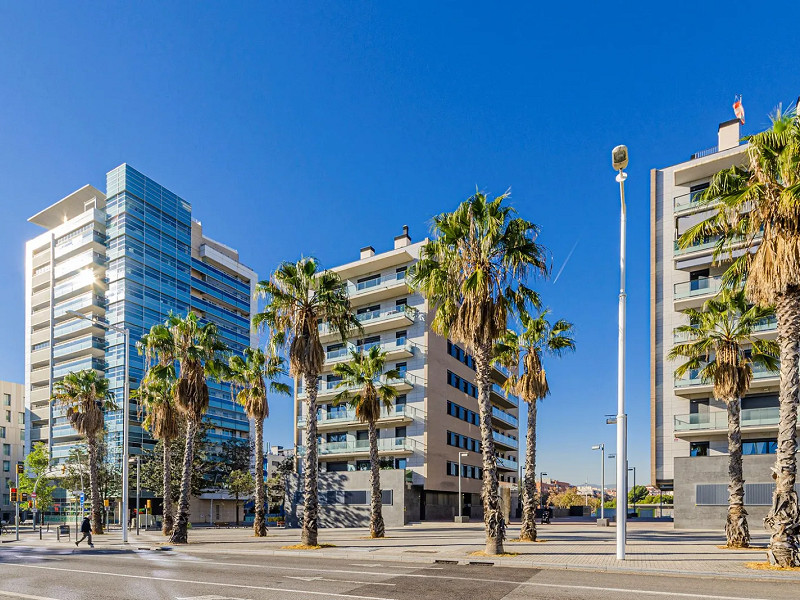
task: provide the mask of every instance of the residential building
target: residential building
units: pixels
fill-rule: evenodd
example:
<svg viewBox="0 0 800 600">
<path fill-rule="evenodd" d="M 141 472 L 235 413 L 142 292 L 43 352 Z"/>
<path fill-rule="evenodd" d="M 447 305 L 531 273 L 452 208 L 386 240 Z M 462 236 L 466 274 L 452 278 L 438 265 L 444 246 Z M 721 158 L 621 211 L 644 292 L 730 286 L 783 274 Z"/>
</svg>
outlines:
<svg viewBox="0 0 800 600">
<path fill-rule="evenodd" d="M 14 517 L 14 506 L 10 501 L 10 489 L 15 486 L 16 476 L 16 465 L 24 460 L 24 453 L 26 434 L 26 416 L 23 384 L 4 381 L 0 381 L 0 445 L 3 449 L 0 453 L 0 462 L 2 469 L 0 476 L 0 521 L 10 522 Z"/>
<path fill-rule="evenodd" d="M 397 397 L 379 419 L 379 453 L 383 468 L 404 470 L 408 490 L 403 494 L 406 520 L 451 518 L 458 513 L 459 452 L 467 454 L 461 459 L 462 513 L 478 518 L 483 514 L 480 498 L 482 466 L 477 394 L 473 359 L 464 349 L 431 331 L 431 317 L 426 299 L 410 288 L 406 276 L 427 240 L 413 244 L 406 228 L 394 240 L 394 249 L 377 254 L 371 245 L 361 249 L 359 260 L 332 268 L 345 281 L 353 310 L 363 329 L 344 342 L 324 323 L 320 324 L 320 336 L 326 354 L 318 389 L 318 447 L 321 472 L 340 475 L 337 481 L 347 481 L 346 473 L 369 470 L 369 449 L 366 425 L 358 421 L 352 408 L 334 403 L 340 379 L 332 371 L 335 364 L 349 360 L 351 350 L 365 350 L 378 344 L 386 354 L 386 369 L 396 369 L 401 376 L 385 382 L 395 388 Z M 495 368 L 491 395 L 493 434 L 497 452 L 501 484 L 508 492 L 516 486 L 518 466 L 518 399 L 501 391 L 506 374 Z M 296 425 L 295 441 L 302 467 L 306 418 L 302 381 L 296 381 L 294 406 Z M 348 478 L 361 483 L 361 477 Z"/>
<path fill-rule="evenodd" d="M 675 328 L 690 323 L 681 311 L 690 308 L 698 309 L 721 289 L 721 276 L 729 263 L 714 260 L 715 238 L 706 239 L 688 248 L 679 248 L 678 239 L 690 227 L 712 214 L 714 207 L 697 202 L 714 174 L 723 169 L 746 163 L 746 144 L 741 144 L 738 119 L 719 124 L 717 146 L 691 155 L 688 161 L 651 172 L 651 462 L 652 484 L 663 492 L 675 491 L 675 527 L 704 527 L 724 525 L 727 500 L 727 416 L 724 404 L 714 399 L 711 382 L 703 380 L 696 369 L 679 378 L 674 375 L 680 360 L 671 361 L 666 357 L 675 344 L 686 340 Z M 768 510 L 773 486 L 769 467 L 774 462 L 778 417 L 778 372 L 755 368 L 749 393 L 742 400 L 741 424 L 744 449 L 745 503 L 753 523 L 760 522 Z M 757 325 L 755 336 L 772 339 L 776 338 L 776 322 L 773 317 Z"/>
<path fill-rule="evenodd" d="M 253 342 L 249 318 L 254 309 L 255 273 L 240 262 L 237 251 L 205 236 L 200 222 L 193 219 L 190 203 L 124 163 L 106 174 L 106 193 L 88 184 L 28 219 L 46 230 L 26 244 L 26 401 L 31 414 L 30 443 L 47 442 L 54 462 L 64 462 L 79 439 L 61 410 L 50 405 L 52 384 L 69 372 L 91 368 L 109 379 L 118 409 L 106 413 L 106 445 L 111 460 L 121 461 L 122 440 L 124 361 L 125 351 L 123 334 L 99 327 L 97 321 L 130 329 L 130 390 L 136 389 L 145 371 L 144 357 L 137 351 L 136 342 L 151 326 L 164 321 L 171 311 L 184 316 L 190 308 L 205 322 L 215 322 L 225 343 L 237 354 Z M 241 407 L 233 402 L 228 387 L 210 383 L 209 438 L 216 443 L 233 438 L 248 438 L 251 427 Z M 153 446 L 153 441 L 143 428 L 137 404 L 129 403 L 131 454 Z M 79 318 L 75 313 L 97 320 Z"/>
</svg>

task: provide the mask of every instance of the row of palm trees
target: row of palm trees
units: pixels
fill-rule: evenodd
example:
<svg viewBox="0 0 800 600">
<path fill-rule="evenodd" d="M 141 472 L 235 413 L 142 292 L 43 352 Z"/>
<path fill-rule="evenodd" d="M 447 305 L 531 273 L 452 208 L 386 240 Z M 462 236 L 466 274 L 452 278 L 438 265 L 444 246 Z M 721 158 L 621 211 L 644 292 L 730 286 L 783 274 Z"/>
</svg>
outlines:
<svg viewBox="0 0 800 600">
<path fill-rule="evenodd" d="M 714 382 L 714 395 L 727 405 L 729 418 L 730 498 L 726 530 L 729 546 L 748 545 L 749 535 L 743 503 L 743 482 L 741 468 L 740 400 L 749 387 L 753 364 L 763 364 L 769 368 L 780 366 L 779 417 L 776 458 L 773 476 L 776 482 L 772 505 L 765 522 L 771 533 L 768 555 L 771 563 L 783 567 L 800 567 L 800 508 L 795 487 L 796 480 L 797 424 L 800 378 L 798 363 L 800 356 L 800 122 L 796 110 L 784 112 L 779 107 L 771 117 L 772 124 L 767 130 L 745 138 L 748 143 L 746 163 L 726 169 L 714 175 L 699 202 L 712 210 L 712 215 L 689 229 L 680 238 L 679 245 L 684 248 L 716 237 L 715 259 L 728 265 L 723 277 L 726 289 L 719 298 L 707 302 L 703 312 L 688 312 L 694 323 L 680 329 L 690 340 L 674 348 L 672 355 L 689 359 L 677 371 L 679 375 L 689 369 L 700 368 L 703 378 Z M 752 324 L 770 315 L 773 310 L 777 320 L 778 344 L 752 338 Z M 741 349 L 745 343 L 753 349 L 747 353 Z M 748 302 L 758 307 L 749 309 Z"/>
</svg>

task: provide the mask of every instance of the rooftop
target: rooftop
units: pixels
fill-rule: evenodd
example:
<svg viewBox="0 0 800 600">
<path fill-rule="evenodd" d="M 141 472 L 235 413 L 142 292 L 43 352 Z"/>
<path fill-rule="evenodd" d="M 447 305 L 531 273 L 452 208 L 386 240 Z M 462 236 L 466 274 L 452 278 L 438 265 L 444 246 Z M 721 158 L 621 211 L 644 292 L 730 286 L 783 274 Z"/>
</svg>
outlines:
<svg viewBox="0 0 800 600">
<path fill-rule="evenodd" d="M 88 184 L 65 197 L 29 218 L 28 221 L 48 229 L 52 229 L 87 211 L 87 204 L 95 200 L 97 208 L 104 209 L 106 198 L 105 194 L 93 186 Z"/>
</svg>

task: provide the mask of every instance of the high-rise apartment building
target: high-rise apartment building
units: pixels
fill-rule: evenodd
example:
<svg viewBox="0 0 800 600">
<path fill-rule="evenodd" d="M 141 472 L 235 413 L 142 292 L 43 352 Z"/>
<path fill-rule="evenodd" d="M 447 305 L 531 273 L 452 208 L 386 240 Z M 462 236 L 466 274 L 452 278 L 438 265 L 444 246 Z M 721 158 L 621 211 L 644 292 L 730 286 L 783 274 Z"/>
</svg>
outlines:
<svg viewBox="0 0 800 600">
<path fill-rule="evenodd" d="M 0 381 L 0 445 L 3 449 L 0 453 L 0 463 L 2 467 L 0 474 L 0 520 L 8 522 L 12 521 L 14 517 L 14 506 L 10 501 L 10 489 L 15 486 L 16 476 L 15 468 L 16 464 L 23 461 L 26 435 L 26 425 L 24 391 L 24 386 L 19 383 Z"/>
<path fill-rule="evenodd" d="M 254 309 L 255 273 L 239 261 L 238 252 L 203 235 L 202 224 L 192 219 L 191 204 L 124 163 L 107 174 L 106 193 L 88 184 L 28 219 L 47 231 L 26 243 L 26 397 L 31 416 L 30 443 L 47 442 L 54 462 L 63 461 L 79 438 L 60 410 L 49 403 L 53 383 L 69 372 L 92 368 L 109 378 L 119 410 L 106 413 L 106 442 L 109 453 L 119 460 L 122 442 L 124 359 L 124 336 L 76 316 L 75 312 L 102 322 L 130 329 L 130 389 L 136 389 L 144 373 L 144 357 L 138 353 L 134 344 L 153 325 L 164 321 L 170 312 L 185 315 L 190 308 L 204 320 L 216 323 L 223 339 L 235 353 L 251 344 L 250 316 Z M 209 435 L 213 442 L 249 437 L 249 423 L 241 408 L 231 400 L 229 389 L 211 383 L 211 405 L 208 413 Z M 142 427 L 135 402 L 130 403 L 132 453 L 152 445 L 152 441 Z"/>
<path fill-rule="evenodd" d="M 674 328 L 690 323 L 681 311 L 687 308 L 700 308 L 721 289 L 721 276 L 729 263 L 714 261 L 716 238 L 710 238 L 688 248 L 678 248 L 678 238 L 690 227 L 711 215 L 714 207 L 698 204 L 698 198 L 708 186 L 711 176 L 724 168 L 746 164 L 746 145 L 740 144 L 739 122 L 734 120 L 719 125 L 718 146 L 692 155 L 690 160 L 666 168 L 653 170 L 651 178 L 651 405 L 652 434 L 651 471 L 654 485 L 663 490 L 674 490 L 676 527 L 700 527 L 724 523 L 727 500 L 727 408 L 713 397 L 711 382 L 702 380 L 696 370 L 679 379 L 674 375 L 679 362 L 666 358 L 673 345 L 685 340 Z M 744 448 L 745 502 L 753 522 L 760 522 L 770 503 L 773 485 L 770 475 L 776 444 L 778 416 L 778 373 L 755 368 L 750 391 L 742 401 L 741 423 Z M 759 324 L 755 336 L 776 338 L 776 322 L 774 318 Z"/>
<path fill-rule="evenodd" d="M 345 343 L 324 323 L 319 326 L 326 357 L 319 383 L 318 402 L 319 459 L 322 473 L 369 470 L 369 451 L 366 425 L 359 422 L 350 406 L 334 404 L 339 379 L 332 372 L 334 364 L 349 360 L 351 350 L 365 350 L 377 344 L 386 354 L 386 368 L 400 371 L 400 377 L 386 382 L 394 387 L 398 395 L 391 408 L 383 411 L 379 422 L 379 454 L 386 469 L 404 469 L 414 500 L 405 502 L 420 514 L 406 515 L 406 520 L 425 518 L 452 518 L 458 511 L 458 476 L 459 452 L 467 453 L 462 459 L 462 502 L 465 515 L 479 516 L 483 513 L 480 498 L 482 466 L 477 394 L 473 359 L 463 349 L 431 331 L 429 308 L 425 297 L 409 288 L 406 272 L 417 260 L 426 241 L 412 243 L 406 227 L 401 235 L 396 237 L 393 250 L 377 254 L 372 246 L 361 249 L 359 260 L 333 268 L 346 283 L 353 310 L 364 329 Z M 500 387 L 506 376 L 499 370 L 493 370 L 492 423 L 502 486 L 515 487 L 518 468 L 518 399 L 503 392 Z M 302 382 L 298 381 L 295 390 L 296 445 L 302 457 L 306 418 Z"/>
</svg>

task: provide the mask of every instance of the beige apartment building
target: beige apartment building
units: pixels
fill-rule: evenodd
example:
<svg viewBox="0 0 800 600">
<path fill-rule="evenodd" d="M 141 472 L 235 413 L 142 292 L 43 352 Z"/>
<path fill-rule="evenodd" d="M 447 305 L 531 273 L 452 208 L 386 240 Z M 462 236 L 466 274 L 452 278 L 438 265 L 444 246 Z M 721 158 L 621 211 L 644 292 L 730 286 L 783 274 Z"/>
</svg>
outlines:
<svg viewBox="0 0 800 600">
<path fill-rule="evenodd" d="M 361 249 L 359 259 L 333 268 L 347 284 L 352 307 L 364 330 L 344 343 L 324 323 L 319 327 L 326 358 L 319 385 L 318 400 L 319 461 L 322 474 L 320 493 L 324 497 L 326 480 L 333 481 L 334 474 L 369 470 L 369 451 L 366 425 L 358 422 L 352 409 L 347 406 L 336 406 L 332 399 L 339 391 L 337 378 L 332 371 L 334 364 L 348 360 L 352 349 L 365 349 L 378 344 L 387 354 L 387 369 L 396 368 L 402 376 L 387 382 L 396 389 L 398 396 L 392 407 L 384 412 L 379 422 L 379 453 L 385 469 L 403 470 L 405 474 L 405 521 L 428 519 L 449 519 L 458 513 L 458 474 L 459 452 L 467 453 L 462 459 L 462 509 L 465 515 L 481 516 L 480 488 L 482 479 L 477 393 L 472 358 L 461 348 L 431 331 L 428 305 L 424 297 L 410 288 L 406 276 L 427 240 L 413 244 L 406 228 L 394 240 L 394 248 L 378 254 L 371 245 Z M 502 487 L 516 488 L 518 473 L 518 398 L 504 394 L 500 387 L 506 376 L 498 369 L 493 374 L 495 381 L 491 394 L 494 437 Z M 301 468 L 306 418 L 302 382 L 296 381 L 294 402 L 296 429 L 295 438 Z M 366 501 L 366 495 L 347 487 L 348 494 L 331 494 L 329 504 Z M 366 486 L 366 479 L 354 476 L 353 480 Z"/>
<path fill-rule="evenodd" d="M 675 328 L 689 322 L 681 311 L 691 307 L 698 309 L 721 289 L 721 276 L 727 266 L 726 262 L 720 264 L 712 257 L 717 238 L 711 238 L 686 249 L 678 248 L 678 238 L 690 227 L 711 215 L 714 207 L 702 206 L 697 202 L 713 175 L 723 169 L 746 163 L 746 145 L 740 143 L 739 121 L 733 120 L 718 125 L 718 145 L 692 155 L 689 160 L 666 168 L 653 170 L 651 176 L 651 357 L 652 483 L 662 491 L 674 490 L 676 527 L 713 527 L 724 525 L 727 502 L 727 415 L 725 406 L 713 397 L 711 382 L 702 380 L 696 370 L 681 378 L 675 377 L 675 369 L 680 363 L 666 358 L 673 345 L 684 340 Z M 752 523 L 760 523 L 770 504 L 773 486 L 769 467 L 774 463 L 778 420 L 778 372 L 755 369 L 750 391 L 742 401 L 741 417 L 746 485 L 745 501 Z M 773 339 L 777 336 L 775 318 L 759 323 L 755 336 Z"/>
<path fill-rule="evenodd" d="M 0 520 L 10 522 L 14 517 L 14 506 L 10 501 L 10 489 L 15 486 L 16 477 L 15 468 L 16 464 L 23 461 L 25 453 L 26 431 L 26 420 L 24 392 L 24 386 L 19 383 L 0 381 L 0 445 L 2 445 L 2 474 L 0 478 Z"/>
</svg>

